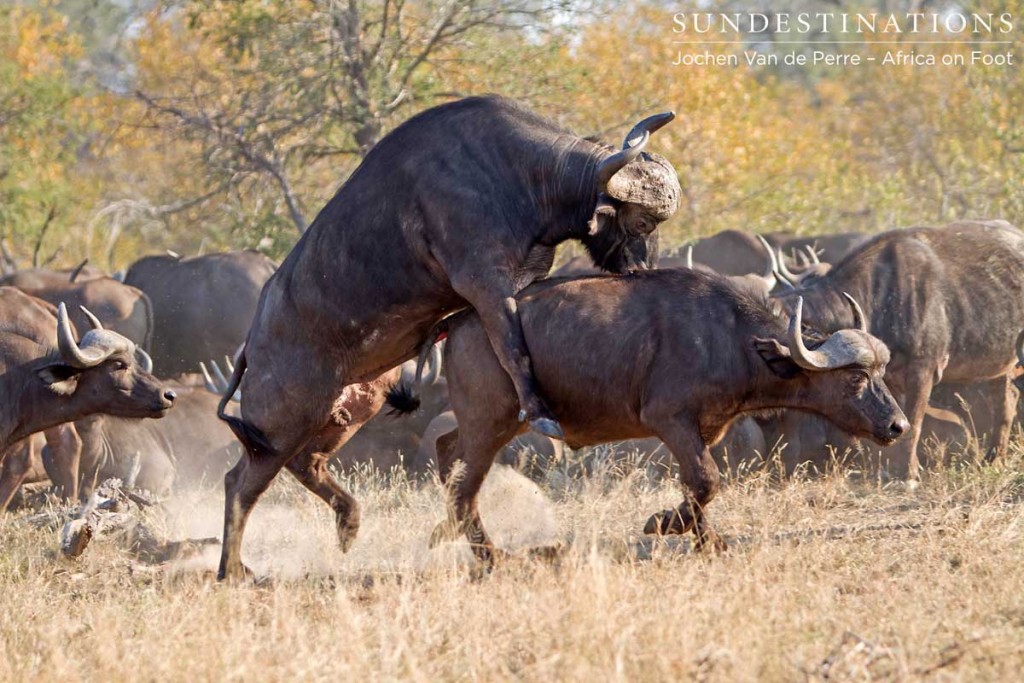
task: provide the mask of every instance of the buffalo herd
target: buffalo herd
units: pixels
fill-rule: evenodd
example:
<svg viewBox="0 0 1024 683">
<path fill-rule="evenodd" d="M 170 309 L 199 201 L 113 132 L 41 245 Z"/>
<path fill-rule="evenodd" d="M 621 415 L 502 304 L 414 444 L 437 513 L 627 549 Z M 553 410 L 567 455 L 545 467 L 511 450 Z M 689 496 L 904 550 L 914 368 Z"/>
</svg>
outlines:
<svg viewBox="0 0 1024 683">
<path fill-rule="evenodd" d="M 682 191 L 670 162 L 650 149 L 673 113 L 654 114 L 638 122 L 615 147 L 579 137 L 498 96 L 442 104 L 408 120 L 379 142 L 319 214 L 280 266 L 254 250 L 184 258 L 173 254 L 144 257 L 113 278 L 85 263 L 70 271 L 22 270 L 0 278 L 0 443 L 0 510 L 8 509 L 24 483 L 48 479 L 59 496 L 84 500 L 107 477 L 161 496 L 224 479 L 225 509 L 220 579 L 246 576 L 240 553 L 245 522 L 259 497 L 283 468 L 331 507 L 340 544 L 346 550 L 360 529 L 360 505 L 331 472 L 368 462 L 421 475 L 435 470 L 449 493 L 449 511 L 430 543 L 465 535 L 479 560 L 491 564 L 500 552 L 489 540 L 476 505 L 477 493 L 495 459 L 540 478 L 596 444 L 616 444 L 676 469 L 685 491 L 678 507 L 650 514 L 646 534 L 693 534 L 698 549 L 723 549 L 705 510 L 720 488 L 720 472 L 745 461 L 824 469 L 836 453 L 861 458 L 879 473 L 916 484 L 932 442 L 953 441 L 993 461 L 1005 453 L 1016 414 L 1024 351 L 1024 234 L 1003 220 L 963 220 L 950 225 L 810 236 L 728 230 L 659 256 L 657 227 L 676 212 Z M 557 246 L 581 243 L 581 253 L 553 271 Z"/>
</svg>

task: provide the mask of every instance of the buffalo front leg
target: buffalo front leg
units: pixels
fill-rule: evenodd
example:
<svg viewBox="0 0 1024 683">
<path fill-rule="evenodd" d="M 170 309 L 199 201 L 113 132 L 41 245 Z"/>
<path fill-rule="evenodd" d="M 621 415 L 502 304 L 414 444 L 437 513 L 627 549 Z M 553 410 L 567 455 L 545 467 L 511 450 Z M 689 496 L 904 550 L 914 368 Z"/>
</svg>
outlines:
<svg viewBox="0 0 1024 683">
<path fill-rule="evenodd" d="M 378 413 L 383 405 L 387 389 L 400 379 L 401 373 L 400 368 L 396 368 L 371 381 L 347 386 L 333 404 L 330 421 L 303 449 L 297 457 L 287 463 L 287 467 L 290 473 L 310 491 L 326 502 L 335 513 L 336 530 L 342 551 L 347 552 L 357 536 L 360 524 L 360 511 L 358 503 L 341 485 L 328 469 L 327 464 L 332 454 L 342 448 L 358 431 L 363 425 Z"/>
<path fill-rule="evenodd" d="M 38 457 L 33 437 L 28 437 L 11 448 L 2 460 L 3 466 L 0 476 L 0 513 L 6 512 L 11 502 L 32 469 L 32 463 L 35 457 Z"/>
<path fill-rule="evenodd" d="M 726 549 L 726 543 L 713 529 L 707 519 L 706 507 L 717 494 L 720 484 L 720 475 L 710 451 L 697 430 L 687 425 L 686 420 L 678 419 L 666 425 L 654 427 L 656 434 L 671 450 L 679 466 L 680 478 L 685 490 L 685 500 L 676 508 L 653 514 L 645 524 L 644 533 L 657 535 L 684 534 L 692 530 L 696 538 L 695 547 L 698 551 L 722 551 Z"/>
<path fill-rule="evenodd" d="M 915 482 L 920 479 L 920 463 L 918 451 L 925 414 L 929 406 L 935 372 L 933 368 L 917 365 L 908 368 L 903 392 L 894 392 L 897 402 L 904 412 L 911 426 L 910 432 L 898 443 L 885 449 L 882 456 L 888 460 L 888 469 L 891 476 Z"/>
<path fill-rule="evenodd" d="M 994 424 L 989 447 L 986 454 L 986 459 L 989 463 L 1006 456 L 1013 424 L 1017 412 L 1017 406 L 1020 394 L 1012 380 L 1012 376 L 1008 375 L 992 382 L 993 410 Z"/>
<path fill-rule="evenodd" d="M 328 469 L 328 462 L 333 452 L 357 430 L 353 429 L 344 433 L 337 426 L 327 429 L 319 435 L 297 456 L 287 463 L 287 469 L 303 486 L 327 503 L 335 513 L 336 532 L 341 550 L 347 552 L 356 538 L 360 525 L 360 509 L 357 500 L 345 490 Z"/>
<path fill-rule="evenodd" d="M 45 471 L 57 490 L 57 495 L 65 499 L 72 500 L 79 498 L 79 480 L 82 440 L 73 423 L 66 423 L 43 431 L 46 443 L 42 458 Z"/>
<path fill-rule="evenodd" d="M 511 281 L 504 282 L 484 281 L 474 277 L 468 279 L 468 283 L 453 279 L 453 286 L 473 307 L 479 316 L 491 346 L 500 364 L 512 381 L 520 405 L 519 422 L 528 421 L 533 430 L 548 437 L 562 440 L 565 436 L 563 430 L 540 396 L 524 334 Z"/>
</svg>

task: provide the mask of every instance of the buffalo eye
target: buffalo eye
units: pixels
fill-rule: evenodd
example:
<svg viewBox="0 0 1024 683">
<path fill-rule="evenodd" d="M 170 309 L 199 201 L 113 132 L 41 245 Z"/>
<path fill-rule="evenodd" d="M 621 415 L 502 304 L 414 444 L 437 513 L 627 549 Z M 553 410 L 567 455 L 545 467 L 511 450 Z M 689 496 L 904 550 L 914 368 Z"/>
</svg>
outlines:
<svg viewBox="0 0 1024 683">
<path fill-rule="evenodd" d="M 869 384 L 870 378 L 866 372 L 855 372 L 849 382 L 849 386 L 854 393 L 859 394 L 863 393 Z"/>
<path fill-rule="evenodd" d="M 647 234 L 651 232 L 654 228 L 653 224 L 649 219 L 641 218 L 636 221 L 634 228 L 640 233 L 643 234 Z"/>
<path fill-rule="evenodd" d="M 113 362 L 113 367 L 115 371 L 121 371 L 126 370 L 128 366 L 127 363 L 121 360 L 117 360 Z"/>
</svg>

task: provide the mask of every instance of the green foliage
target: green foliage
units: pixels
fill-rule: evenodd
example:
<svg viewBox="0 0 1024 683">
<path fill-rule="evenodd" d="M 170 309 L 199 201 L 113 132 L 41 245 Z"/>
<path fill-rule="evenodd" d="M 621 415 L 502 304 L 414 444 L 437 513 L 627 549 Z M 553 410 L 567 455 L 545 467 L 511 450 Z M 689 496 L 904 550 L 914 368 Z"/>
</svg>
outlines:
<svg viewBox="0 0 1024 683">
<path fill-rule="evenodd" d="M 23 263 L 32 258 L 43 226 L 48 225 L 38 253 L 67 263 L 87 255 L 112 267 L 164 246 L 178 251 L 259 246 L 278 258 L 378 139 L 415 112 L 454 97 L 490 92 L 508 94 L 580 133 L 615 142 L 637 117 L 656 110 L 676 109 L 680 119 L 656 135 L 654 146 L 676 165 L 684 191 L 683 206 L 664 231 L 667 246 L 726 228 L 803 233 L 880 229 L 966 217 L 1000 217 L 1019 224 L 1024 216 L 1024 72 L 1018 67 L 864 67 L 843 69 L 685 68 L 673 66 L 672 12 L 656 2 L 615 10 L 613 22 L 554 1 L 318 0 L 61 0 L 55 3 L 0 8 L 0 220 L 10 251 Z M 978 10 L 1024 14 L 1021 0 L 1002 0 Z M 1023 31 L 1011 33 L 1016 59 L 1024 58 Z"/>
</svg>

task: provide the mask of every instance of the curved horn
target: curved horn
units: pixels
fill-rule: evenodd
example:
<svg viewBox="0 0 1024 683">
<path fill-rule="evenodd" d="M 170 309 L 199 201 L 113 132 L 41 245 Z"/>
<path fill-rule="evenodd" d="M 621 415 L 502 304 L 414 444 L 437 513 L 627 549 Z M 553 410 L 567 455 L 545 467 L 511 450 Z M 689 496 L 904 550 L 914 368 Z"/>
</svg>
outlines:
<svg viewBox="0 0 1024 683">
<path fill-rule="evenodd" d="M 101 349 L 91 349 L 87 351 L 80 348 L 73 335 L 65 304 L 61 302 L 58 307 L 57 328 L 58 348 L 64 361 L 72 367 L 79 369 L 85 369 L 97 366 L 105 360 L 113 351 L 105 352 Z"/>
<path fill-rule="evenodd" d="M 1024 367 L 1024 330 L 1023 328 L 1016 340 L 1016 350 L 1018 361 Z"/>
<path fill-rule="evenodd" d="M 80 274 L 83 268 L 87 265 L 89 261 L 88 257 L 82 261 L 74 268 L 70 274 L 69 279 L 69 283 L 75 284 L 77 278 Z"/>
<path fill-rule="evenodd" d="M 150 355 L 145 350 L 140 347 L 136 347 L 135 353 L 140 365 L 140 368 L 146 373 L 153 373 L 153 361 Z"/>
<path fill-rule="evenodd" d="M 443 355 L 439 343 L 435 343 L 430 349 L 430 353 L 427 372 L 423 378 L 423 381 L 430 385 L 435 384 L 440 376 L 443 359 Z"/>
<path fill-rule="evenodd" d="M 819 257 L 816 251 L 812 245 L 806 245 L 805 249 L 811 260 L 811 264 L 820 264 L 821 262 Z"/>
<path fill-rule="evenodd" d="M 597 187 L 599 192 L 604 192 L 608 183 L 615 174 L 638 157 L 646 145 L 651 133 L 645 131 L 639 141 L 635 144 L 630 145 L 621 151 L 614 153 L 601 162 L 597 168 Z"/>
<path fill-rule="evenodd" d="M 794 313 L 790 320 L 789 331 L 789 343 L 791 356 L 796 364 L 803 368 L 810 370 L 824 370 L 829 368 L 828 358 L 820 352 L 808 350 L 804 344 L 802 334 L 802 317 L 803 297 L 798 297 Z"/>
<path fill-rule="evenodd" d="M 205 363 L 201 362 L 199 364 L 201 372 L 203 376 L 205 388 L 210 392 L 217 395 L 222 395 L 222 389 L 216 385 Z"/>
<path fill-rule="evenodd" d="M 692 244 L 688 245 L 685 257 L 685 262 L 686 268 L 692 270 L 694 266 L 693 255 L 694 246 Z"/>
<path fill-rule="evenodd" d="M 216 383 L 221 387 L 219 394 L 224 392 L 229 384 L 227 379 L 216 362 L 211 359 L 210 363 Z"/>
<path fill-rule="evenodd" d="M 768 270 L 764 273 L 763 278 L 767 280 L 777 280 L 778 260 L 773 249 L 766 239 L 761 234 L 756 234 L 757 238 L 765 249 L 769 259 Z"/>
<path fill-rule="evenodd" d="M 847 299 L 853 311 L 854 319 L 854 326 L 859 330 L 867 333 L 868 329 L 866 321 L 866 317 L 859 303 L 848 292 L 843 292 L 843 296 Z"/>
<path fill-rule="evenodd" d="M 778 265 L 778 272 L 787 280 L 791 283 L 799 282 L 800 278 L 799 276 L 791 272 L 786 265 L 784 254 L 780 248 L 777 255 Z"/>
<path fill-rule="evenodd" d="M 80 305 L 79 307 L 82 313 L 86 316 L 90 323 L 93 329 L 100 330 L 104 329 L 101 323 L 98 318 L 85 307 Z"/>
<path fill-rule="evenodd" d="M 627 149 L 636 145 L 635 141 L 647 134 L 652 134 L 675 119 L 675 113 L 672 111 L 652 115 L 638 122 L 631 130 L 624 140 L 623 149 Z"/>
</svg>

